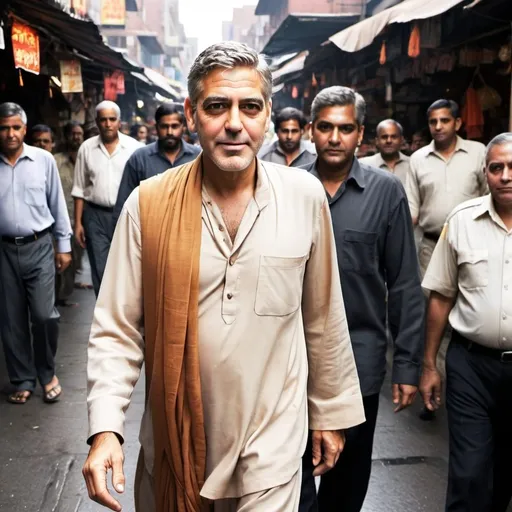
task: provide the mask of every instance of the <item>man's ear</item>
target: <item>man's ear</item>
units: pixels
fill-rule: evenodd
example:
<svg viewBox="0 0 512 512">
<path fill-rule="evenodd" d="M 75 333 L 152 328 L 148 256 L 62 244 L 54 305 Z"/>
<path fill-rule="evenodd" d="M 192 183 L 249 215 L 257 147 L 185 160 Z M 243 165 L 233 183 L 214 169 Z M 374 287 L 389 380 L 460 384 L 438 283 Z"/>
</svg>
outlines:
<svg viewBox="0 0 512 512">
<path fill-rule="evenodd" d="M 184 112 L 186 119 L 186 125 L 192 132 L 196 132 L 195 112 L 189 97 L 187 97 L 184 103 Z"/>
<path fill-rule="evenodd" d="M 362 141 L 363 141 L 365 129 L 364 125 L 361 125 L 359 129 L 358 140 L 358 144 L 361 145 Z"/>
<path fill-rule="evenodd" d="M 309 122 L 306 126 L 306 129 L 309 130 L 310 140 L 312 142 L 314 142 L 313 132 L 313 128 L 314 128 L 313 122 Z"/>
<path fill-rule="evenodd" d="M 266 107 L 267 111 L 267 118 L 265 128 L 265 133 L 267 133 L 269 131 L 271 119 L 272 107 L 272 99 L 270 99 Z M 277 128 L 276 131 L 277 133 Z"/>
<path fill-rule="evenodd" d="M 457 118 L 455 122 L 456 133 L 457 132 L 460 130 L 460 129 L 462 125 L 462 120 L 461 118 Z"/>
</svg>

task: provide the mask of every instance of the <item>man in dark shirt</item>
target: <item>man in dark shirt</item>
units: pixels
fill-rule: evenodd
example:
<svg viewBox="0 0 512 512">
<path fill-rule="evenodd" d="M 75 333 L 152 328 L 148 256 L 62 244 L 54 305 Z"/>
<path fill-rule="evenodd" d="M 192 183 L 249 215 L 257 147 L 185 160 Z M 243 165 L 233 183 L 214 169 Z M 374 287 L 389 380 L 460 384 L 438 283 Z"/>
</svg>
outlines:
<svg viewBox="0 0 512 512">
<path fill-rule="evenodd" d="M 312 136 L 318 155 L 316 162 L 304 167 L 323 182 L 329 202 L 337 247 L 339 267 L 349 329 L 358 371 L 365 409 L 366 423 L 346 431 L 346 446 L 335 468 L 322 477 L 318 496 L 319 512 L 360 512 L 370 479 L 372 449 L 379 402 L 379 394 L 385 375 L 388 329 L 394 345 L 392 380 L 393 401 L 397 412 L 411 405 L 416 395 L 423 353 L 424 303 L 411 218 L 405 192 L 398 178 L 389 172 L 360 163 L 354 156 L 357 146 L 361 143 L 364 131 L 365 101 L 350 88 L 334 86 L 323 90 L 315 99 L 312 106 Z M 316 511 L 313 456 L 309 442 L 303 461 L 303 483 L 300 512 Z"/>
<path fill-rule="evenodd" d="M 201 151 L 200 147 L 189 144 L 182 139 L 186 125 L 184 114 L 176 105 L 164 105 L 159 106 L 155 114 L 156 128 L 158 137 L 157 141 L 135 151 L 126 163 L 113 215 L 113 229 L 114 229 L 125 202 L 131 193 L 143 180 L 164 172 L 170 168 L 176 167 L 194 160 Z"/>
</svg>

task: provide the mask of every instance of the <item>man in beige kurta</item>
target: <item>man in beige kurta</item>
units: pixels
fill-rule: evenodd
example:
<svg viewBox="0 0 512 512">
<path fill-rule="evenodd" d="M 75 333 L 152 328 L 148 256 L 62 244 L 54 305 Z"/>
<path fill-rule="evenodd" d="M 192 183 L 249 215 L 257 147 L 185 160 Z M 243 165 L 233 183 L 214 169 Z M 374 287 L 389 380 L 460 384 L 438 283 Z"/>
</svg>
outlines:
<svg viewBox="0 0 512 512">
<path fill-rule="evenodd" d="M 309 429 L 316 431 L 339 431 L 364 422 L 364 410 L 346 320 L 329 209 L 321 183 L 308 173 L 256 160 L 254 192 L 245 209 L 236 236 L 230 236 L 230 226 L 203 180 L 198 325 L 200 372 L 207 449 L 205 482 L 200 495 L 214 502 L 215 512 L 297 511 L 300 497 L 301 463 Z M 118 222 L 94 316 L 89 346 L 88 379 L 89 437 L 111 431 L 124 440 L 124 415 L 144 360 L 143 316 L 142 245 L 138 188 L 126 202 Z M 254 73 L 245 66 L 242 70 L 213 71 L 212 86 L 220 82 L 227 101 L 240 102 L 242 111 L 224 121 L 231 131 L 241 132 L 240 118 L 247 125 L 247 136 L 256 135 L 254 108 L 245 108 L 247 100 L 254 106 L 259 90 L 231 88 L 232 83 L 250 84 Z M 154 460 L 152 414 L 146 407 L 140 435 L 144 458 L 138 469 L 142 481 L 137 493 L 137 511 L 155 512 L 152 475 Z M 222 43 L 217 51 L 248 51 L 235 43 Z M 215 120 L 224 113 L 218 91 L 215 95 Z M 210 158 L 208 141 L 203 140 L 203 162 Z M 227 155 L 236 152 L 230 145 Z"/>
</svg>

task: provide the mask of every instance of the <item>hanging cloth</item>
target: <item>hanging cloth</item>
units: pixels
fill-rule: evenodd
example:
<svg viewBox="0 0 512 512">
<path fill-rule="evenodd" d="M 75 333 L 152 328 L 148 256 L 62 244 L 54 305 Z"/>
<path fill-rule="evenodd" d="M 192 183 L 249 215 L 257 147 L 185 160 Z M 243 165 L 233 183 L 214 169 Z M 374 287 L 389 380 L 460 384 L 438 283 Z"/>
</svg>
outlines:
<svg viewBox="0 0 512 512">
<path fill-rule="evenodd" d="M 420 47 L 421 41 L 419 25 L 415 23 L 411 32 L 408 48 L 408 56 L 412 58 L 417 58 L 420 54 Z"/>
</svg>

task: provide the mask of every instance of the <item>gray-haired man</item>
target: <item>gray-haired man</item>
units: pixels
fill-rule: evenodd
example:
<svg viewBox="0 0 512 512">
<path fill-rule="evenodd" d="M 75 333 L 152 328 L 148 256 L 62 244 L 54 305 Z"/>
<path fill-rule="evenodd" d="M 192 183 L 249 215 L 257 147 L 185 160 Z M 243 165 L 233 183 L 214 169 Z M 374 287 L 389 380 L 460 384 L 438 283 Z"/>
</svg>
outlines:
<svg viewBox="0 0 512 512">
<path fill-rule="evenodd" d="M 272 81 L 269 66 L 255 51 L 240 43 L 222 43 L 208 48 L 196 58 L 188 78 L 189 97 L 184 104 L 188 127 L 197 132 L 204 152 L 195 161 L 146 180 L 128 197 L 117 225 L 91 331 L 88 369 L 89 391 L 88 397 L 91 450 L 83 471 L 91 498 L 119 512 L 120 504 L 107 492 L 106 473 L 112 468 L 114 489 L 122 493 L 124 486 L 122 443 L 125 412 L 142 365 L 145 361 L 147 398 L 140 438 L 142 447 L 136 479 L 136 509 L 141 512 L 200 511 L 212 503 L 214 512 L 297 511 L 301 484 L 301 460 L 308 434 L 308 411 L 321 474 L 334 465 L 343 445 L 339 430 L 364 422 L 359 385 L 347 331 L 328 206 L 320 183 L 306 172 L 291 173 L 287 167 L 256 160 L 270 122 Z M 145 339 L 139 334 L 144 321 Z"/>
<path fill-rule="evenodd" d="M 1 335 L 10 381 L 16 390 L 7 397 L 11 403 L 24 404 L 30 398 L 38 379 L 44 390 L 44 401 L 53 402 L 58 400 L 62 390 L 55 372 L 55 358 L 57 347 L 59 314 L 55 307 L 55 267 L 61 273 L 71 264 L 71 227 L 64 196 L 55 160 L 48 151 L 23 144 L 26 133 L 27 115 L 19 105 L 12 103 L 0 104 L 0 317 Z M 29 324 L 29 311 L 32 324 L 33 345 L 31 341 Z M 55 252 L 51 234 L 55 236 Z"/>
<path fill-rule="evenodd" d="M 360 512 L 370 479 L 372 448 L 379 402 L 379 394 L 385 375 L 389 328 L 394 346 L 392 381 L 395 413 L 407 407 L 414 401 L 419 379 L 423 349 L 423 329 L 424 307 L 411 218 L 404 189 L 397 177 L 389 172 L 359 162 L 354 156 L 364 132 L 365 103 L 363 97 L 346 87 L 329 87 L 318 94 L 312 105 L 312 136 L 319 158 L 306 169 L 322 182 L 328 199 L 337 247 L 338 263 L 350 334 L 362 390 L 366 422 L 346 431 L 347 444 L 335 468 L 321 478 L 318 499 L 320 511 Z M 308 448 L 303 461 L 304 478 L 301 509 L 309 512 L 315 500 L 315 452 Z"/>
<path fill-rule="evenodd" d="M 119 132 L 121 120 L 121 113 L 117 104 L 110 101 L 104 101 L 96 106 L 96 123 L 100 133 L 84 142 L 79 149 L 75 165 L 74 184 L 72 191 L 75 203 L 75 237 L 82 248 L 86 248 L 91 266 L 91 275 L 95 294 L 98 295 L 107 259 L 111 239 L 113 211 L 126 162 L 135 150 L 143 146 L 140 142 Z"/>
</svg>

